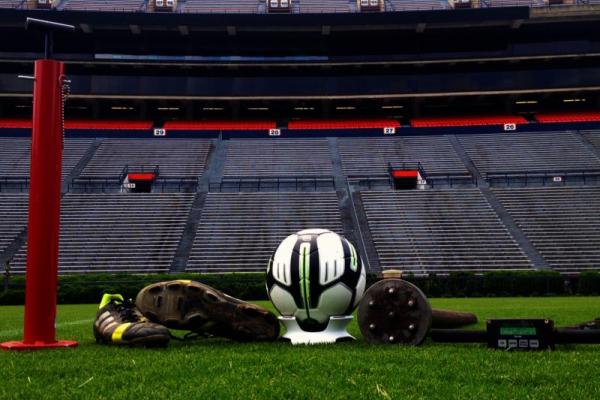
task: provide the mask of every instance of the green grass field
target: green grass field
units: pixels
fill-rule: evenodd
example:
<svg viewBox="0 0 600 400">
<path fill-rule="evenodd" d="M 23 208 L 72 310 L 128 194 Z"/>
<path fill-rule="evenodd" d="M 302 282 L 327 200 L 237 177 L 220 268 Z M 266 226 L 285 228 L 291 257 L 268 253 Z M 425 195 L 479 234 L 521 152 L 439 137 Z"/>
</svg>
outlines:
<svg viewBox="0 0 600 400">
<path fill-rule="evenodd" d="M 332 345 L 294 346 L 284 343 L 241 344 L 217 339 L 201 339 L 186 343 L 174 342 L 166 349 L 137 349 L 100 346 L 94 343 L 91 327 L 96 305 L 68 305 L 59 307 L 57 330 L 59 338 L 79 340 L 78 349 L 25 353 L 0 352 L 0 399 L 74 398 L 79 399 L 227 399 L 231 398 L 308 399 L 316 398 L 407 399 L 433 398 L 448 399 L 600 399 L 600 345 L 560 346 L 555 352 L 515 353 L 488 350 L 481 345 L 452 345 L 428 343 L 422 347 L 376 346 L 363 343 L 355 323 L 350 330 L 360 339 L 356 342 Z M 545 317 L 554 319 L 558 325 L 574 324 L 600 316 L 600 297 L 571 297 L 566 298 L 520 298 L 432 299 L 432 306 L 476 312 L 482 321 L 491 317 Z M 0 342 L 21 338 L 22 307 L 0 307 Z"/>
</svg>

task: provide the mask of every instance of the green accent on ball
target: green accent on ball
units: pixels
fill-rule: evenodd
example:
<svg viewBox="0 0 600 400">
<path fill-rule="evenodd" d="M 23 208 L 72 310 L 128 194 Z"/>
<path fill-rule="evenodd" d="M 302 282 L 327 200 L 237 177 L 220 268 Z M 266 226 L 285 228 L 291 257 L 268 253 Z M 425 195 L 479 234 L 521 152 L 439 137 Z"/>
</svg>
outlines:
<svg viewBox="0 0 600 400">
<path fill-rule="evenodd" d="M 356 271 L 357 271 L 358 267 L 358 263 L 357 259 L 358 259 L 356 251 L 354 247 L 351 243 L 348 242 L 351 253 L 351 270 Z"/>
<path fill-rule="evenodd" d="M 310 248 L 310 244 L 304 245 L 304 243 L 301 247 L 302 251 L 301 257 L 300 274 L 300 283 L 302 287 L 301 295 L 303 299 L 305 309 L 307 314 L 307 318 L 310 318 L 310 288 L 309 274 L 310 264 L 310 259 L 308 256 L 308 251 Z"/>
</svg>

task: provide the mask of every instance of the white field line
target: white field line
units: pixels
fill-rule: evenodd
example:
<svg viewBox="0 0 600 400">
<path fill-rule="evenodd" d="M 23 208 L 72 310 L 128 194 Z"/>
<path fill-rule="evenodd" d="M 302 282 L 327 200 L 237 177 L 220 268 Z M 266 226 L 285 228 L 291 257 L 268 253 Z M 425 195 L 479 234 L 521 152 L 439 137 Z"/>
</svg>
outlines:
<svg viewBox="0 0 600 400">
<path fill-rule="evenodd" d="M 94 319 L 90 318 L 88 319 L 87 319 L 58 323 L 56 325 L 57 328 L 61 327 L 77 325 L 82 325 L 87 323 L 91 323 Z M 0 337 L 14 336 L 23 332 L 23 329 L 13 329 L 11 330 L 4 330 L 0 331 Z"/>
</svg>

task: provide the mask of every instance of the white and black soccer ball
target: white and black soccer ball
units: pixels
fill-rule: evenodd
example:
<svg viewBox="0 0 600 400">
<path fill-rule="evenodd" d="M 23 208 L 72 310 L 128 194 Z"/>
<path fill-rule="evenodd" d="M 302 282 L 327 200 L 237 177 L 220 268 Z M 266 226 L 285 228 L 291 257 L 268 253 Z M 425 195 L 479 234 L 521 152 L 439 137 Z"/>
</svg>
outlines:
<svg viewBox="0 0 600 400">
<path fill-rule="evenodd" d="M 269 262 L 267 272 L 267 289 L 269 296 L 275 307 L 283 316 L 293 316 L 304 331 L 323 331 L 327 326 L 330 316 L 341 316 L 350 315 L 363 296 L 366 283 L 366 272 L 362 261 L 355 247 L 345 238 L 331 231 L 322 229 L 308 229 L 289 236 L 281 242 Z"/>
</svg>

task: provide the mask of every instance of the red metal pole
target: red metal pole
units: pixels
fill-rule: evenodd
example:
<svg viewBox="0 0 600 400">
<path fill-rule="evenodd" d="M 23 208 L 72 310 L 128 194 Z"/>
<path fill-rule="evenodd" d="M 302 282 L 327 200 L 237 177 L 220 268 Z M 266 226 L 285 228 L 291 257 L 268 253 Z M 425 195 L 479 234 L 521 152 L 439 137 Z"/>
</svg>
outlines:
<svg viewBox="0 0 600 400">
<path fill-rule="evenodd" d="M 62 85 L 61 81 L 65 65 L 60 61 L 43 59 L 35 61 L 35 74 L 29 204 L 28 246 L 26 280 L 26 291 L 24 325 L 24 338 L 22 342 L 9 342 L 0 344 L 3 349 L 26 350 L 54 347 L 72 347 L 78 344 L 73 341 L 56 341 L 55 330 L 60 213 L 62 148 L 63 144 L 62 117 Z"/>
</svg>

